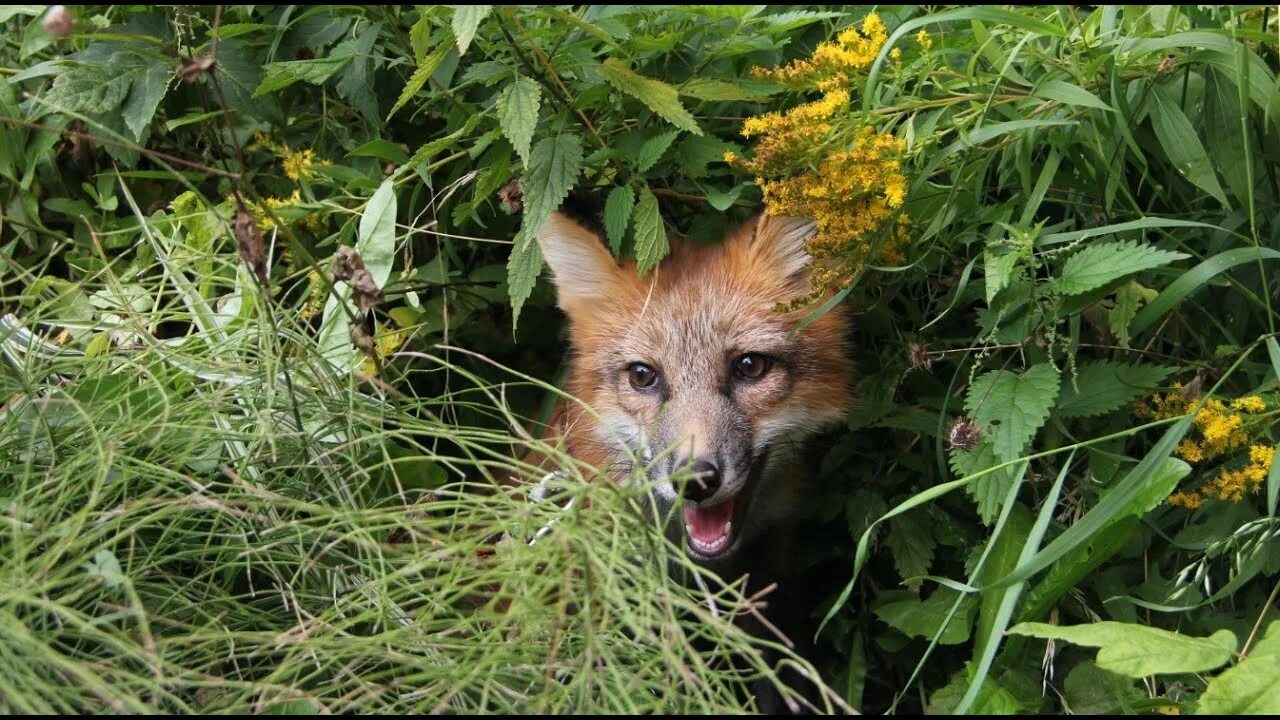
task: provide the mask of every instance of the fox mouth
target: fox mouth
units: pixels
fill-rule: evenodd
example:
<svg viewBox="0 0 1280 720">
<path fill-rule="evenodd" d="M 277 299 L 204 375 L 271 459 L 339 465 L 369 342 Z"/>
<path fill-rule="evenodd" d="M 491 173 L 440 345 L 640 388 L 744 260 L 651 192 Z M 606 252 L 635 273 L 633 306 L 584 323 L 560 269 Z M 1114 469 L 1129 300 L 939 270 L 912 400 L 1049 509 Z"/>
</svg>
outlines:
<svg viewBox="0 0 1280 720">
<path fill-rule="evenodd" d="M 736 498 L 732 497 L 713 505 L 701 506 L 686 501 L 683 510 L 687 543 L 690 553 L 705 559 L 711 559 L 724 554 L 734 544 L 733 521 L 735 514 Z"/>
</svg>

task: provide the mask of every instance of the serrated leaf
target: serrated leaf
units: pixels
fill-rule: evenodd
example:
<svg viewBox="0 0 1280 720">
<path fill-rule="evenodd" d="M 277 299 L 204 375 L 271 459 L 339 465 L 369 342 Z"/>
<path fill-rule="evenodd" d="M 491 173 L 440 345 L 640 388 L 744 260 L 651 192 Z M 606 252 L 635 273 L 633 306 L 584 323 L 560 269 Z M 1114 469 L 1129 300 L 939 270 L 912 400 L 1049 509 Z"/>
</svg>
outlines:
<svg viewBox="0 0 1280 720">
<path fill-rule="evenodd" d="M 707 101 L 729 101 L 734 102 L 758 100 L 761 95 L 748 93 L 742 86 L 736 83 L 706 78 L 694 78 L 677 87 L 679 94 Z"/>
<path fill-rule="evenodd" d="M 1196 706 L 1196 715 L 1280 715 L 1280 621 L 1273 621 L 1269 625 L 1263 638 L 1248 651 L 1248 656 L 1238 664 L 1209 681 Z"/>
<path fill-rule="evenodd" d="M 1156 84 L 1151 89 L 1152 106 L 1150 114 L 1155 135 L 1169 160 L 1179 172 L 1192 184 L 1208 193 L 1226 207 L 1228 203 L 1211 161 L 1194 127 L 1186 116 L 1179 104 L 1162 85 Z"/>
<path fill-rule="evenodd" d="M 497 98 L 496 105 L 501 129 L 520 157 L 524 167 L 528 168 L 531 142 L 536 125 L 541 102 L 540 87 L 536 81 L 519 75 L 515 80 L 505 86 Z"/>
<path fill-rule="evenodd" d="M 605 205 L 604 216 L 605 227 L 611 251 L 616 258 L 620 253 L 623 239 L 631 217 L 635 202 L 635 194 L 633 189 L 628 185 L 616 187 L 610 192 Z"/>
<path fill-rule="evenodd" d="M 1203 672 L 1222 666 L 1232 659 L 1238 646 L 1237 637 L 1229 630 L 1220 630 L 1207 637 L 1196 637 L 1147 626 L 1110 621 L 1072 626 L 1058 626 L 1040 623 L 1021 623 L 1009 629 L 1008 634 L 1060 640 L 1083 646 L 1100 648 L 1096 661 L 1099 668 L 1134 678 L 1158 674 Z"/>
<path fill-rule="evenodd" d="M 911 637 L 931 638 L 938 633 L 959 593 L 951 588 L 939 587 L 928 599 L 921 601 L 913 599 L 888 603 L 875 609 L 874 614 L 889 625 Z M 965 643 L 969 638 L 977 607 L 976 596 L 968 593 L 960 602 L 960 607 L 942 632 L 937 643 L 943 645 L 955 645 Z"/>
<path fill-rule="evenodd" d="M 1035 703 L 1021 700 L 1002 684 L 988 676 L 983 682 L 975 700 L 969 710 L 970 714 L 983 716 L 1032 714 L 1037 707 Z M 950 682 L 931 696 L 925 711 L 926 715 L 952 715 L 971 684 L 976 679 L 972 662 L 966 662 L 965 667 L 955 673 Z"/>
<path fill-rule="evenodd" d="M 84 114 L 97 115 L 109 112 L 120 106 L 128 93 L 135 74 L 130 72 L 120 72 L 118 68 L 110 65 L 106 67 L 84 66 L 65 71 L 56 76 L 43 99 L 51 110 Z"/>
<path fill-rule="evenodd" d="M 996 253 L 990 248 L 985 248 L 984 253 L 983 265 L 985 277 L 985 295 L 988 306 L 1000 291 L 1009 285 L 1013 277 L 1015 268 L 1020 255 L 1018 252 L 1008 252 L 1001 254 Z"/>
<path fill-rule="evenodd" d="M 154 116 L 155 112 L 167 89 L 169 80 L 172 76 L 172 68 L 161 64 L 156 64 L 150 66 L 133 80 L 130 92 L 122 107 L 122 116 L 127 127 L 133 132 L 135 140 L 141 141 L 144 133 Z"/>
<path fill-rule="evenodd" d="M 1112 361 L 1096 361 L 1080 364 L 1075 383 L 1067 381 L 1057 404 L 1058 417 L 1067 418 L 1096 416 L 1116 410 L 1157 386 L 1174 371 L 1174 367 L 1151 365 L 1126 365 Z"/>
<path fill-rule="evenodd" d="M 634 210 L 633 219 L 635 238 L 635 251 L 637 262 L 637 270 L 642 277 L 655 267 L 666 255 L 669 249 L 666 235 L 656 198 L 646 185 L 641 189 L 640 196 Z"/>
<path fill-rule="evenodd" d="M 933 561 L 936 542 L 924 512 L 902 514 L 889 520 L 889 532 L 885 539 L 885 545 L 889 550 L 900 578 L 905 581 L 910 578 L 917 578 L 906 584 L 909 589 L 917 592 L 921 583 L 920 577 L 927 574 Z"/>
<path fill-rule="evenodd" d="M 1046 420 L 1059 391 L 1059 372 L 1046 362 L 1030 367 L 1022 376 L 1007 370 L 997 370 L 986 373 L 975 380 L 968 392 L 965 406 L 971 418 L 979 424 L 990 438 L 996 458 L 1005 463 L 1019 457 L 1023 449 Z"/>
<path fill-rule="evenodd" d="M 464 55 L 479 25 L 491 11 L 493 6 L 487 5 L 455 5 L 452 21 L 452 27 L 460 56 Z"/>
<path fill-rule="evenodd" d="M 668 131 L 647 140 L 641 147 L 636 156 L 636 173 L 643 173 L 650 169 L 664 154 L 678 135 L 680 131 Z"/>
<path fill-rule="evenodd" d="M 317 85 L 325 82 L 345 67 L 355 55 L 355 45 L 349 41 L 335 47 L 333 51 L 328 57 L 309 60 L 275 62 L 266 66 L 264 77 L 253 92 L 253 98 L 283 89 L 299 81 L 303 81 Z"/>
<path fill-rule="evenodd" d="M 1001 505 L 1009 490 L 1009 486 L 1015 479 L 1015 465 L 985 474 L 965 486 L 965 492 L 975 501 L 980 518 L 984 524 L 990 525 L 999 513 Z M 978 445 L 969 450 L 952 450 L 950 459 L 952 467 L 958 478 L 967 477 L 1000 464 L 1000 460 L 996 457 L 990 438 L 984 438 Z"/>
<path fill-rule="evenodd" d="M 1161 266 L 1190 256 L 1183 253 L 1158 249 L 1153 246 L 1135 241 L 1118 241 L 1092 244 L 1068 258 L 1055 286 L 1059 292 L 1068 295 L 1080 294 L 1103 286 L 1112 281 L 1134 273 Z"/>
<path fill-rule="evenodd" d="M 387 121 L 415 95 L 418 93 L 440 66 L 444 60 L 453 49 L 453 39 L 451 33 L 446 33 L 440 44 L 424 59 L 406 84 L 399 97 L 388 114 Z"/>
<path fill-rule="evenodd" d="M 1063 696 L 1072 713 L 1078 715 L 1134 714 L 1133 705 L 1145 699 L 1145 694 L 1138 690 L 1132 679 L 1102 669 L 1089 660 L 1078 664 L 1070 671 L 1064 683 Z"/>
<path fill-rule="evenodd" d="M 524 211 L 520 235 L 524 244 L 532 243 L 539 228 L 560 205 L 576 183 L 583 164 L 583 149 L 580 137 L 571 133 L 563 133 L 553 138 L 545 138 L 535 145 L 531 153 L 529 170 L 523 180 Z"/>
<path fill-rule="evenodd" d="M 521 243 L 517 242 L 508 260 L 508 291 L 513 313 L 513 330 L 516 325 L 523 305 L 530 295 L 543 266 L 543 258 L 540 246 L 537 242 Z"/>
<path fill-rule="evenodd" d="M 608 58 L 600 67 L 600 72 L 609 83 L 618 90 L 639 100 L 661 117 L 677 127 L 697 135 L 703 135 L 696 122 L 679 101 L 677 90 L 666 83 L 640 75 L 632 70 L 624 63 L 614 58 Z"/>
</svg>

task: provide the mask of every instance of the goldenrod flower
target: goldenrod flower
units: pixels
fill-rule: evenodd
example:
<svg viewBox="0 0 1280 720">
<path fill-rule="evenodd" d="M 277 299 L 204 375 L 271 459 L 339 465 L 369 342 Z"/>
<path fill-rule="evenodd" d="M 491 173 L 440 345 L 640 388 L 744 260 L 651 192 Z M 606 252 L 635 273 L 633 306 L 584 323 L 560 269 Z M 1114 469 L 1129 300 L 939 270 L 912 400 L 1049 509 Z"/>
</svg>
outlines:
<svg viewBox="0 0 1280 720">
<path fill-rule="evenodd" d="M 928 51 L 932 47 L 933 41 L 931 37 L 923 27 L 915 36 L 916 41 L 924 50 Z"/>
<path fill-rule="evenodd" d="M 285 146 L 281 155 L 284 172 L 291 179 L 297 182 L 314 176 L 314 167 L 319 166 L 330 165 L 330 161 L 322 160 L 317 160 L 315 151 L 311 149 L 306 149 L 294 151 Z"/>
</svg>

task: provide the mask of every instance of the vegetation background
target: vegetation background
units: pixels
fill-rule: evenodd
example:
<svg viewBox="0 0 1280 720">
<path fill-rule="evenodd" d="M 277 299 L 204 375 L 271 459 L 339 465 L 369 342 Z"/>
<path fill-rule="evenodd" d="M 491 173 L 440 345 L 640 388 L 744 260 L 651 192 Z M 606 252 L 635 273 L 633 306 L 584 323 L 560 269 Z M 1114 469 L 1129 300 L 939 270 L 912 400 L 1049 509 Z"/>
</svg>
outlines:
<svg viewBox="0 0 1280 720">
<path fill-rule="evenodd" d="M 989 7 L 3 6 L 0 89 L 0 709 L 7 711 L 722 711 L 743 708 L 742 683 L 775 678 L 764 649 L 831 686 L 819 710 L 966 712 L 1280 712 L 1280 464 L 1272 463 L 1280 405 L 1276 259 L 1280 258 L 1280 27 L 1274 7 Z M 561 324 L 531 233 L 572 192 L 597 205 L 610 248 L 651 268 L 666 253 L 669 233 L 706 243 L 763 206 L 817 218 L 825 282 L 853 309 L 858 407 L 814 446 L 823 483 L 803 555 L 822 629 L 813 663 L 789 655 L 780 639 L 745 637 L 730 621 L 763 601 L 707 576 L 696 593 L 671 585 L 660 560 L 679 558 L 633 510 L 634 493 L 605 485 L 524 429 L 548 414 L 563 365 Z M 495 481 L 507 473 L 542 476 L 515 458 L 522 447 L 556 460 L 561 501 L 532 502 Z"/>
</svg>

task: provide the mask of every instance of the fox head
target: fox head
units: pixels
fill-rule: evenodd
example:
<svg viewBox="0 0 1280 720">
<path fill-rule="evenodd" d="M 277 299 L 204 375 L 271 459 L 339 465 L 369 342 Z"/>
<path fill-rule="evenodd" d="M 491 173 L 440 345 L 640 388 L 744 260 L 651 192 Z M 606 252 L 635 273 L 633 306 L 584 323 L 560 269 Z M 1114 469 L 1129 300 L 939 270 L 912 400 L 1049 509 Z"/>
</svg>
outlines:
<svg viewBox="0 0 1280 720">
<path fill-rule="evenodd" d="M 667 259 L 642 278 L 633 261 L 617 264 L 599 237 L 566 215 L 555 213 L 542 227 L 537 237 L 556 282 L 559 304 L 569 318 L 573 357 L 567 389 L 592 407 L 596 413 L 570 412 L 564 429 L 570 452 L 625 479 L 640 461 L 660 511 L 681 510 L 689 555 L 708 564 L 725 559 L 774 518 L 787 514 L 785 486 L 789 478 L 768 477 L 765 466 L 795 447 L 799 439 L 842 415 L 849 402 L 844 316 L 838 307 L 796 331 L 813 307 L 781 313 L 778 306 L 810 293 L 805 242 L 813 233 L 812 222 L 762 215 L 731 232 L 722 243 L 710 246 L 676 243 Z"/>
</svg>

